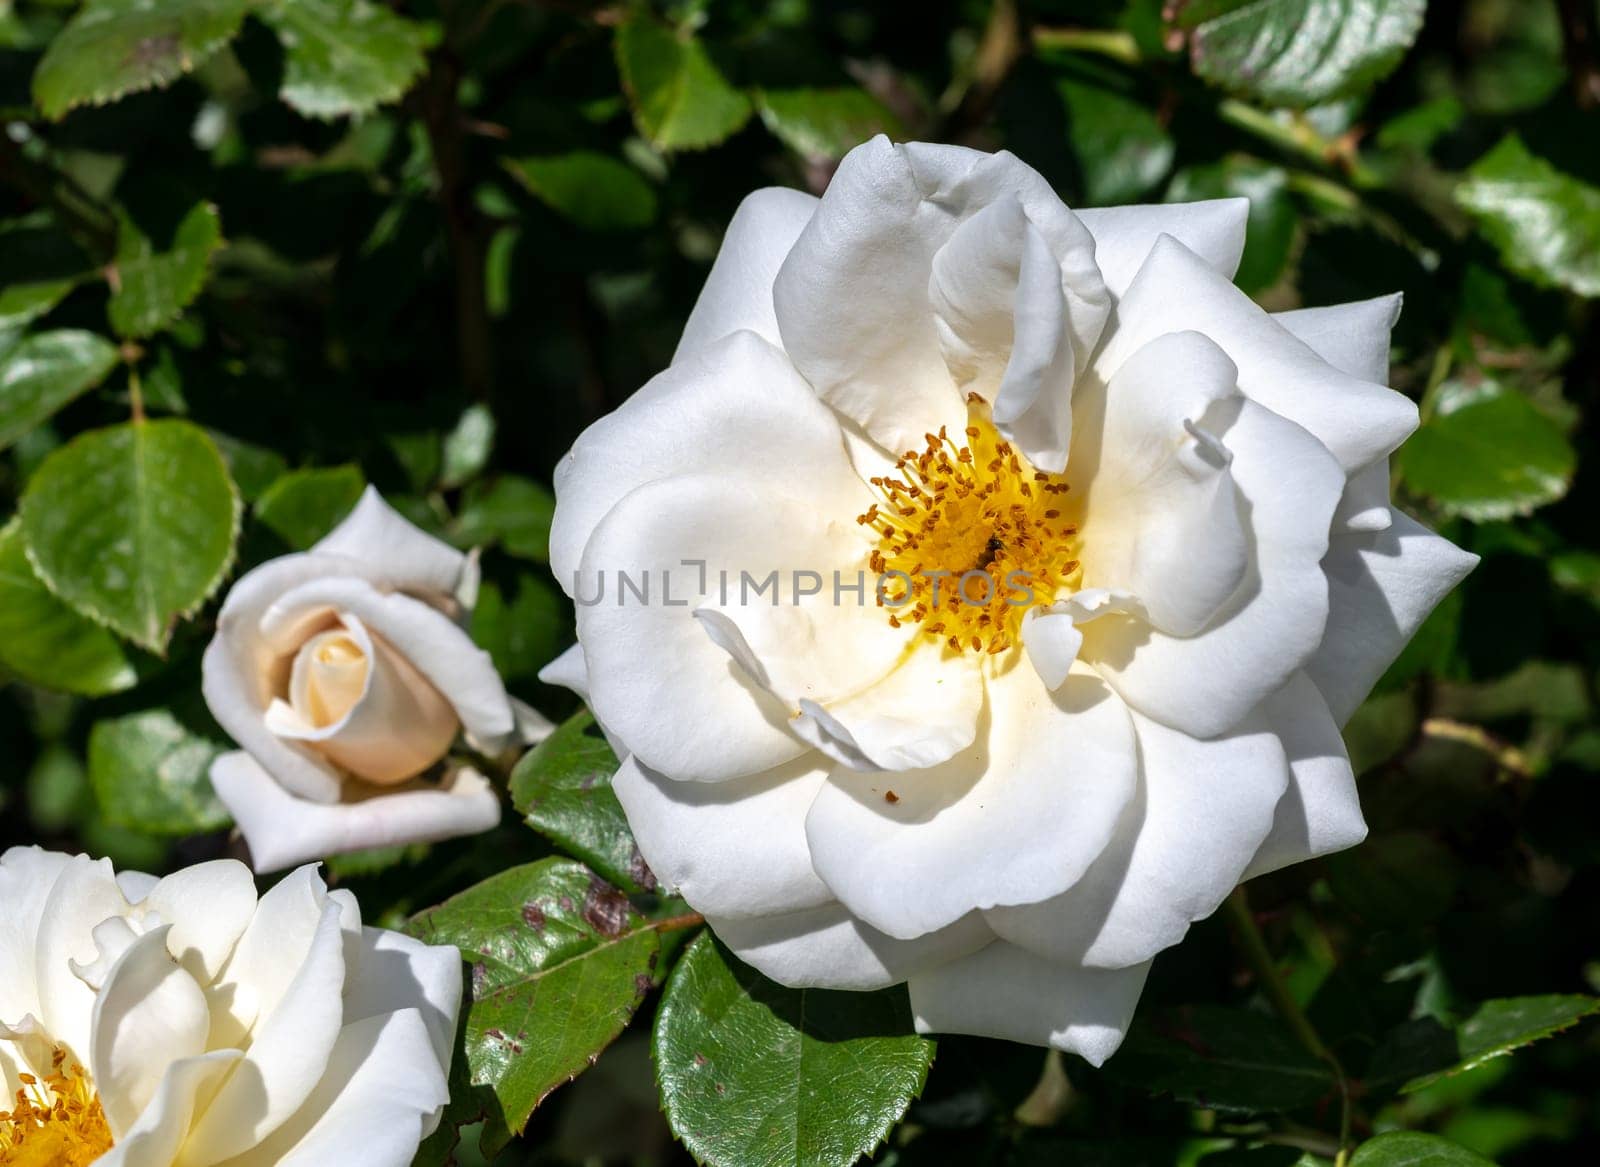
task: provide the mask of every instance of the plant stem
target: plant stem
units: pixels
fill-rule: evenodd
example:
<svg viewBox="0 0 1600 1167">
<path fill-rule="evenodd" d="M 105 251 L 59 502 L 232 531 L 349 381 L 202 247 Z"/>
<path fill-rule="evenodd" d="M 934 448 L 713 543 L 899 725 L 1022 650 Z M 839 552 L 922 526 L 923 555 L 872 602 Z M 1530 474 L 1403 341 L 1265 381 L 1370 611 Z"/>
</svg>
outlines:
<svg viewBox="0 0 1600 1167">
<path fill-rule="evenodd" d="M 436 52 L 430 74 L 423 85 L 421 113 L 427 129 L 439 186 L 438 195 L 447 227 L 454 270 L 458 354 L 463 387 L 472 398 L 487 402 L 491 399 L 493 379 L 493 346 L 485 289 L 486 248 L 466 172 L 461 110 L 457 100 L 461 64 L 447 47 Z"/>
<path fill-rule="evenodd" d="M 1130 33 L 1118 30 L 1061 28 L 1035 28 L 1031 36 L 1035 48 L 1043 50 L 1080 51 L 1109 57 L 1131 65 L 1139 63 L 1141 56 L 1137 43 Z"/>
<path fill-rule="evenodd" d="M 1290 992 L 1279 971 L 1252 914 L 1245 889 L 1241 886 L 1235 889 L 1224 902 L 1225 919 L 1236 944 L 1254 973 L 1259 986 L 1280 1016 L 1308 1052 L 1328 1065 L 1334 1072 L 1341 1099 L 1340 1114 L 1339 1151 L 1335 1161 L 1336 1167 L 1345 1167 L 1349 1152 L 1351 1120 L 1351 1101 L 1348 1081 L 1339 1060 L 1325 1044 L 1305 1013 Z"/>
</svg>

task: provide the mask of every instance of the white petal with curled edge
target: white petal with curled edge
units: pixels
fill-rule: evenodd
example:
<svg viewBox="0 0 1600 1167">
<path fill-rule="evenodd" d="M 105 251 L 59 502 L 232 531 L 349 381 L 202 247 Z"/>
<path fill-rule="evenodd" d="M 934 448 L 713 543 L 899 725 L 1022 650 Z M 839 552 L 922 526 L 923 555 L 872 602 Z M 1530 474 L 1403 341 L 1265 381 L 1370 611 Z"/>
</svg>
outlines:
<svg viewBox="0 0 1600 1167">
<path fill-rule="evenodd" d="M 327 889 L 313 864 L 306 864 L 283 878 L 261 896 L 255 913 L 216 984 L 223 992 L 218 999 L 226 1008 L 226 1013 L 213 1018 L 212 1046 L 242 1045 L 260 1017 L 273 1011 L 309 955 L 328 902 Z"/>
<path fill-rule="evenodd" d="M 761 915 L 816 906 L 833 899 L 811 868 L 804 830 L 805 815 L 827 775 L 813 755 L 769 771 L 717 783 L 677 782 L 649 770 L 633 757 L 624 759 L 612 782 L 646 863 L 665 887 L 676 889 L 696 911 L 723 919 Z"/>
<path fill-rule="evenodd" d="M 1132 719 L 1139 738 L 1141 777 L 1139 793 L 1124 811 L 1114 839 L 1079 882 L 1062 895 L 1037 904 L 990 910 L 985 917 L 1000 937 L 1048 959 L 1104 968 L 1121 968 L 1143 963 L 1182 940 L 1192 922 L 1211 915 L 1236 884 L 1274 822 L 1274 811 L 1290 779 L 1284 748 L 1262 717 L 1252 717 L 1238 733 L 1203 742 L 1135 714 Z"/>
<path fill-rule="evenodd" d="M 1361 301 L 1273 313 L 1273 319 L 1337 369 L 1364 381 L 1384 385 L 1389 383 L 1391 335 L 1402 309 L 1403 297 L 1400 292 Z"/>
<path fill-rule="evenodd" d="M 345 989 L 345 1025 L 404 1009 L 417 1009 L 426 1026 L 441 1070 L 448 1073 L 456 1032 L 456 1024 L 462 1001 L 462 957 L 454 946 L 431 946 L 398 932 L 370 927 L 362 928 Z"/>
<path fill-rule="evenodd" d="M 468 569 L 468 557 L 454 547 L 422 531 L 387 503 L 375 488 L 368 486 L 354 509 L 337 527 L 311 548 L 311 554 L 332 556 L 362 565 L 361 577 L 404 591 L 426 595 L 438 602 L 456 594 Z"/>
<path fill-rule="evenodd" d="M 1071 429 L 1071 391 L 1075 373 L 1074 352 L 1058 264 L 1042 234 L 1029 223 L 1019 201 L 1010 194 L 966 219 L 933 258 L 929 289 L 938 337 L 950 372 L 963 393 L 977 393 L 993 404 L 993 418 L 1002 435 L 1016 442 L 1033 465 L 1049 472 L 1060 472 L 1066 461 Z"/>
<path fill-rule="evenodd" d="M 1248 879 L 1301 861 L 1356 845 L 1365 838 L 1367 830 L 1351 765 L 1338 728 L 1315 686 L 1303 672 L 1291 678 L 1285 687 L 1262 704 L 1261 716 L 1281 740 L 1290 765 L 1290 783 L 1276 809 L 1272 827 L 1241 879 Z"/>
<path fill-rule="evenodd" d="M 1133 353 L 1160 334 L 1189 329 L 1211 338 L 1238 367 L 1238 388 L 1251 399 L 1306 429 L 1331 451 L 1346 474 L 1366 466 L 1394 450 L 1418 425 L 1417 406 L 1398 392 L 1338 370 L 1281 325 L 1197 255 L 1175 239 L 1163 235 L 1117 306 L 1117 325 L 1094 360 L 1102 380 L 1108 379 Z"/>
<path fill-rule="evenodd" d="M 156 1094 L 168 1064 L 204 1053 L 210 1026 L 207 1000 L 199 984 L 173 958 L 167 948 L 168 927 L 159 927 L 135 939 L 117 958 L 94 1000 L 89 1068 L 113 1138 L 123 1138 Z"/>
<path fill-rule="evenodd" d="M 1114 970 L 1086 969 L 1049 960 L 1002 941 L 995 943 L 971 955 L 909 978 L 909 991 L 918 1032 L 968 1034 L 1006 1039 L 1076 1053 L 1097 1067 L 1114 1053 L 1124 1038 L 1149 971 L 1149 964 Z"/>
<path fill-rule="evenodd" d="M 1073 613 L 1053 604 L 1050 608 L 1035 607 L 1025 612 L 1021 626 L 1021 637 L 1030 662 L 1046 688 L 1053 691 L 1065 682 L 1077 657 L 1084 635 L 1078 630 Z"/>
<path fill-rule="evenodd" d="M 872 501 L 847 458 L 838 420 L 797 373 L 783 352 L 751 332 L 738 332 L 696 351 L 654 378 L 616 410 L 587 428 L 557 466 L 554 479 L 558 502 L 550 536 L 551 567 L 560 586 L 583 605 L 594 590 L 577 579 L 584 550 L 602 519 L 627 493 L 647 483 L 685 473 L 715 472 L 737 490 L 750 483 L 797 500 L 811 500 L 819 509 L 851 517 Z"/>
<path fill-rule="evenodd" d="M 1321 565 L 1332 515 L 1345 479 L 1327 450 L 1303 429 L 1247 400 L 1222 439 L 1233 453 L 1232 471 L 1236 486 L 1250 507 L 1251 563 L 1243 583 L 1206 630 L 1190 638 L 1170 637 L 1132 618 L 1112 615 L 1087 624 L 1081 653 L 1133 708 L 1174 728 L 1205 739 L 1228 731 L 1309 658 L 1322 638 L 1328 610 L 1328 582 Z"/>
<path fill-rule="evenodd" d="M 935 932 L 907 940 L 891 938 L 853 917 L 841 904 L 832 903 L 771 916 L 723 920 L 710 918 L 713 931 L 739 958 L 766 976 L 791 988 L 818 988 L 869 991 L 886 987 L 979 949 L 993 939 L 993 934 L 975 912 Z"/>
<path fill-rule="evenodd" d="M 1049 692 L 1031 667 L 1021 661 L 988 682 L 988 701 L 976 743 L 939 767 L 904 774 L 862 773 L 841 766 L 832 772 L 807 817 L 806 829 L 815 870 L 839 900 L 863 921 L 892 936 L 909 940 L 953 923 L 974 909 L 1044 900 L 1072 886 L 1109 842 L 1118 817 L 1135 790 L 1137 758 L 1133 732 L 1125 707 L 1096 676 L 1079 666 L 1059 689 Z"/>
<path fill-rule="evenodd" d="M 1434 608 L 1478 563 L 1479 557 L 1458 548 L 1396 509 L 1390 527 L 1380 532 L 1336 535 L 1324 563 L 1330 587 L 1330 612 L 1323 641 L 1305 667 L 1341 726 L 1347 721 Z"/>
<path fill-rule="evenodd" d="M 1003 199 L 1014 198 L 1020 203 L 1030 224 L 1043 238 L 1059 266 L 1061 289 L 1067 303 L 1067 321 L 1077 371 L 1083 368 L 1102 333 L 1111 310 L 1111 300 L 1095 258 L 1095 240 L 1077 214 L 1067 208 L 1045 178 L 1009 151 L 987 152 L 944 144 L 911 142 L 901 148 L 926 201 L 961 220 Z"/>
<path fill-rule="evenodd" d="M 241 1062 L 195 1123 L 177 1167 L 207 1167 L 249 1150 L 284 1125 L 305 1104 L 324 1077 L 343 1024 L 343 996 L 345 968 L 341 904 L 327 897 L 305 956 L 273 1006 L 260 1014 Z"/>
<path fill-rule="evenodd" d="M 961 655 L 949 660 L 941 644 L 916 636 L 913 628 L 893 629 L 877 608 L 859 608 L 849 617 L 836 606 L 827 620 L 814 621 L 796 609 L 697 609 L 695 615 L 715 644 L 724 649 L 750 679 L 790 709 L 790 731 L 836 761 L 859 770 L 894 771 L 938 765 L 972 743 L 984 698 L 978 661 Z M 828 660 L 817 646 L 848 650 L 849 661 Z M 745 637 L 746 628 L 758 639 L 759 650 Z"/>
<path fill-rule="evenodd" d="M 1246 239 L 1249 202 L 1243 197 L 1180 203 L 1080 209 L 1077 214 L 1095 240 L 1095 256 L 1108 290 L 1116 297 L 1122 297 L 1161 236 L 1168 235 L 1181 242 L 1225 278 L 1231 281 L 1241 260 Z"/>
<path fill-rule="evenodd" d="M 384 593 L 362 579 L 345 577 L 311 580 L 283 591 L 261 616 L 260 631 L 264 643 L 285 657 L 298 649 L 312 630 L 341 614 L 353 616 L 413 666 L 453 708 L 467 734 L 486 748 L 496 748 L 513 733 L 515 725 L 506 691 L 488 653 L 478 648 L 462 628 L 435 608 L 406 594 Z"/>
<path fill-rule="evenodd" d="M 421 1141 L 437 1127 L 440 1115 L 449 1098 L 445 1073 L 433 1059 L 429 1031 L 415 1009 L 405 1009 L 351 1023 L 342 1030 L 328 1060 L 325 1074 L 306 1103 L 272 1135 L 228 1163 L 228 1167 L 327 1167 L 334 1164 L 359 1164 L 363 1167 L 408 1167 Z"/>
<path fill-rule="evenodd" d="M 1391 332 L 1403 306 L 1400 292 L 1360 302 L 1275 313 L 1272 318 L 1305 343 L 1336 368 L 1362 380 L 1382 384 L 1389 384 Z M 1336 531 L 1383 530 L 1390 524 L 1390 473 L 1387 459 L 1381 459 L 1352 473 L 1333 524 Z"/>
<path fill-rule="evenodd" d="M 48 898 L 60 874 L 74 861 L 71 857 L 32 846 L 15 846 L 0 853 L 0 903 L 6 906 L 0 914 L 0 1024 L 17 1022 L 24 1016 L 40 1012 L 36 981 L 36 962 L 40 926 Z"/>
<path fill-rule="evenodd" d="M 1103 327 L 1110 304 L 1093 261 L 1092 238 L 1040 175 L 1011 155 L 916 143 L 897 147 L 881 136 L 852 150 L 842 161 L 816 211 L 785 260 L 774 285 L 774 301 L 785 350 L 821 396 L 891 453 L 922 448 L 926 433 L 965 425 L 966 406 L 944 362 L 928 288 L 933 258 L 964 220 L 1003 198 L 1015 198 L 1047 244 L 1060 269 L 1073 347 L 1086 357 Z"/>
<path fill-rule="evenodd" d="M 261 875 L 332 855 L 375 847 L 430 842 L 486 832 L 500 823 L 501 801 L 488 780 L 470 767 L 455 767 L 439 786 L 416 785 L 385 788 L 358 800 L 329 805 L 300 799 L 281 787 L 249 754 L 239 751 L 220 755 L 212 764 L 211 777 L 218 796 L 228 808 L 250 848 L 253 868 Z"/>
<path fill-rule="evenodd" d="M 130 908 L 115 880 L 111 862 L 75 856 L 61 869 L 44 903 L 34 950 L 34 966 L 39 1006 L 36 1017 L 51 1040 L 66 1047 L 81 1063 L 88 1065 L 94 993 L 72 968 L 92 966 L 98 955 L 92 930 L 108 918 L 127 916 Z"/>
<path fill-rule="evenodd" d="M 964 425 L 965 404 L 944 364 L 926 294 L 932 256 L 955 227 L 951 214 L 925 200 L 903 152 L 881 136 L 853 149 L 841 162 L 815 212 L 781 266 L 772 291 L 784 349 L 822 399 L 860 426 L 890 453 L 921 448 L 924 433 Z"/>
<path fill-rule="evenodd" d="M 170 926 L 169 947 L 176 958 L 202 984 L 209 983 L 220 972 L 251 919 L 258 900 L 250 870 L 235 860 L 220 860 L 188 866 L 157 882 L 139 906 Z"/>
<path fill-rule="evenodd" d="M 730 222 L 705 283 L 686 324 L 673 358 L 673 364 L 736 332 L 748 329 L 771 344 L 781 347 L 772 291 L 778 270 L 818 205 L 817 197 L 791 188 L 774 187 L 757 190 L 744 198 Z"/>
<path fill-rule="evenodd" d="M 685 475 L 638 488 L 605 517 L 585 551 L 583 574 L 614 588 L 598 604 L 577 606 L 577 631 L 584 648 L 594 713 L 606 730 L 648 766 L 670 778 L 715 781 L 770 769 L 803 753 L 807 746 L 787 728 L 793 711 L 769 693 L 712 640 L 693 610 L 713 604 L 730 614 L 764 617 L 758 648 L 775 672 L 787 659 L 800 683 L 826 686 L 821 695 L 853 690 L 885 673 L 897 650 L 885 621 L 875 627 L 851 605 L 835 606 L 828 588 L 793 603 L 802 572 L 812 572 L 820 582 L 836 569 L 854 576 L 864 568 L 870 545 L 849 512 L 827 514 L 778 494 L 713 475 Z M 622 587 L 623 576 L 649 589 L 646 600 Z"/>
<path fill-rule="evenodd" d="M 288 674 L 288 661 L 265 642 L 260 627 L 262 617 L 284 592 L 308 581 L 340 575 L 359 574 L 359 568 L 338 557 L 301 554 L 274 559 L 244 574 L 230 589 L 218 615 L 216 632 L 202 659 L 202 694 L 213 716 L 233 740 L 258 759 L 287 789 L 303 798 L 330 804 L 339 800 L 344 779 L 338 768 L 307 746 L 285 740 L 267 727 L 264 714 Z"/>
<path fill-rule="evenodd" d="M 1081 384 L 1079 409 L 1085 433 L 1073 455 L 1075 503 L 1080 506 L 1085 586 L 1121 590 L 1138 598 L 1147 622 L 1173 636 L 1192 636 L 1206 626 L 1243 581 L 1249 562 L 1248 534 L 1228 448 L 1215 434 L 1238 405 L 1235 365 L 1211 339 L 1194 332 L 1162 334 L 1130 355 L 1106 386 L 1090 375 Z"/>
<path fill-rule="evenodd" d="M 217 1089 L 243 1055 L 240 1050 L 226 1049 L 179 1060 L 165 1066 L 159 1085 L 152 1099 L 129 1130 L 95 1162 L 95 1167 L 172 1167 L 196 1111 Z"/>
</svg>

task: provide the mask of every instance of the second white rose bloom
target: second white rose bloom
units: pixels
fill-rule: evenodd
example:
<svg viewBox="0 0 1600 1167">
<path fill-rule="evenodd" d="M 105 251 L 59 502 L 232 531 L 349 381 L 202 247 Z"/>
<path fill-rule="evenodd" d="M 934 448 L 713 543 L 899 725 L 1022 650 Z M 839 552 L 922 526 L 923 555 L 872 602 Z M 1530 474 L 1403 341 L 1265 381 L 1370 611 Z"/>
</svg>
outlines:
<svg viewBox="0 0 1600 1167">
<path fill-rule="evenodd" d="M 0 1162 L 55 1167 L 270 1167 L 292 1163 L 405 1167 L 442 1116 L 462 990 L 460 953 L 362 924 L 359 906 L 348 891 L 329 891 L 310 866 L 293 872 L 259 899 L 248 869 L 228 860 L 187 867 L 162 878 L 113 871 L 110 862 L 19 847 L 0 855 L 0 1156 Z"/>
<path fill-rule="evenodd" d="M 215 718 L 242 748 L 219 758 L 212 768 L 212 782 L 247 840 L 256 870 L 266 872 L 361 848 L 437 840 L 489 830 L 500 821 L 500 799 L 484 775 L 458 764 L 429 777 L 460 735 L 485 755 L 536 739 L 550 728 L 541 716 L 509 697 L 487 653 L 473 643 L 464 626 L 475 600 L 478 580 L 475 560 L 413 526 L 369 487 L 352 514 L 309 551 L 268 561 L 235 582 L 219 612 L 217 634 L 204 657 L 203 692 Z"/>
<path fill-rule="evenodd" d="M 919 1028 L 1000 1036 L 1076 1051 L 1098 1064 L 1120 1044 L 1153 957 L 1213 910 L 1242 878 L 1357 843 L 1366 832 L 1339 728 L 1435 604 L 1475 561 L 1389 505 L 1387 458 L 1417 424 L 1415 405 L 1384 386 L 1397 297 L 1270 316 L 1229 283 L 1245 242 L 1244 200 L 1071 212 L 1039 175 L 1010 155 L 876 139 L 849 154 L 821 200 L 787 189 L 755 193 L 736 215 L 671 367 L 579 439 L 558 470 L 551 565 L 578 604 L 578 645 L 545 674 L 584 693 L 624 760 L 615 784 L 646 859 L 743 959 L 786 985 L 868 989 L 906 981 Z"/>
</svg>

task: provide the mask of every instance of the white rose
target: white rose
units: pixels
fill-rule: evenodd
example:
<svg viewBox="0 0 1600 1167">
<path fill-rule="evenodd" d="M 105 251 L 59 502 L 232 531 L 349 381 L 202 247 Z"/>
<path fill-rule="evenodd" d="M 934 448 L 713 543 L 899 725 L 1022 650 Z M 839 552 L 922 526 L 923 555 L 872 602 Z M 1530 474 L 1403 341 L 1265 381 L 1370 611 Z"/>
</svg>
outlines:
<svg viewBox="0 0 1600 1167">
<path fill-rule="evenodd" d="M 355 899 L 346 891 L 329 892 L 311 867 L 293 872 L 258 900 L 249 870 L 233 860 L 199 864 L 158 880 L 131 872 L 116 877 L 109 862 L 19 847 L 0 855 L 0 1078 L 9 1112 L 0 1112 L 0 1162 L 31 1167 L 185 1167 L 329 1164 L 405 1167 L 441 1117 L 461 992 L 460 955 L 393 932 L 363 927 Z"/>
<path fill-rule="evenodd" d="M 580 437 L 559 468 L 551 563 L 578 602 L 578 645 L 545 674 L 584 693 L 625 758 L 615 784 L 645 857 L 743 959 L 788 985 L 871 988 L 907 980 L 919 1029 L 994 1035 L 1076 1051 L 1097 1064 L 1119 1045 L 1151 961 L 1248 876 L 1356 843 L 1366 832 L 1339 728 L 1427 613 L 1475 561 L 1389 506 L 1386 458 L 1416 426 L 1416 407 L 1383 385 L 1396 298 L 1269 316 L 1229 283 L 1245 242 L 1245 200 L 1070 212 L 1039 175 L 1010 155 L 878 139 L 849 154 L 821 200 L 790 190 L 761 190 L 738 210 L 670 368 Z M 873 575 L 904 570 L 917 586 L 900 608 L 874 604 Z M 778 570 L 783 601 L 738 585 Z M 832 585 L 835 570 L 847 586 L 866 572 L 866 603 Z M 935 609 L 929 571 L 951 571 Z M 1011 572 L 1024 572 L 1033 599 L 1005 586 Z M 951 598 L 964 571 L 972 604 Z"/>
<path fill-rule="evenodd" d="M 474 748 L 489 755 L 548 732 L 549 722 L 509 697 L 487 653 L 476 647 L 464 628 L 479 584 L 475 560 L 411 525 L 370 487 L 347 519 L 308 552 L 268 561 L 237 580 L 220 609 L 216 634 L 203 657 L 203 694 L 215 718 L 243 749 L 222 755 L 211 768 L 212 781 L 249 845 L 255 869 L 262 873 L 361 848 L 437 840 L 490 830 L 500 821 L 500 799 L 485 777 L 467 766 L 452 766 L 437 781 L 427 777 L 462 732 Z"/>
</svg>

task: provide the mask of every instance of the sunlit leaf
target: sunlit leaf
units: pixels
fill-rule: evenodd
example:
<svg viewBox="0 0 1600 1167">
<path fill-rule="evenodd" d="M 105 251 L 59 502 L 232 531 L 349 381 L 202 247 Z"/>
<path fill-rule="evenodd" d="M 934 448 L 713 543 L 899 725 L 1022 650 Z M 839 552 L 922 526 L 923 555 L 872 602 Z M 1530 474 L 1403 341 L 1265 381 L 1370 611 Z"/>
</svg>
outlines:
<svg viewBox="0 0 1600 1167">
<path fill-rule="evenodd" d="M 181 420 L 131 422 L 85 433 L 49 456 L 30 480 L 21 502 L 22 527 L 33 566 L 51 591 L 78 611 L 154 652 L 163 652 L 175 620 L 192 612 L 217 588 L 232 560 L 239 521 L 239 498 L 217 448 L 201 429 Z"/>
<path fill-rule="evenodd" d="M 614 51 L 639 131 L 661 150 L 698 149 L 718 143 L 742 127 L 752 114 L 751 102 L 725 80 L 696 37 L 679 32 L 646 15 L 636 15 L 617 26 Z"/>
<path fill-rule="evenodd" d="M 755 1163 L 801 1167 L 848 1167 L 877 1146 L 921 1090 L 934 1057 L 934 1043 L 913 1034 L 909 1006 L 902 988 L 871 993 L 784 988 L 734 959 L 709 933 L 692 944 L 672 974 L 656 1018 L 653 1047 L 664 1109 L 672 1129 L 698 1161 L 716 1167 L 736 1167 Z"/>
</svg>

